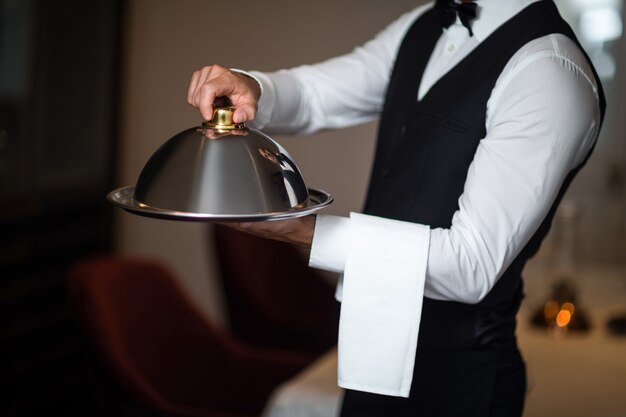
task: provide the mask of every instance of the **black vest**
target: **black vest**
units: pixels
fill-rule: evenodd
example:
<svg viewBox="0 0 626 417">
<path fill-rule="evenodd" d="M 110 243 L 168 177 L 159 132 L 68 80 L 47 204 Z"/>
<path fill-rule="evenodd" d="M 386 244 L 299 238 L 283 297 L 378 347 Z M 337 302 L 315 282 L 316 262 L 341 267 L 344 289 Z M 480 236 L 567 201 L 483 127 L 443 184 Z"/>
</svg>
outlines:
<svg viewBox="0 0 626 417">
<path fill-rule="evenodd" d="M 389 85 L 380 124 L 380 128 L 372 175 L 364 213 L 373 215 L 429 225 L 433 228 L 449 228 L 463 190 L 469 168 L 480 140 L 486 136 L 485 122 L 487 102 L 498 77 L 509 60 L 526 43 L 549 34 L 563 34 L 579 44 L 572 30 L 562 18 L 551 0 L 544 0 L 529 6 L 497 29 L 471 53 L 437 82 L 421 100 L 417 101 L 418 87 L 428 60 L 443 31 L 434 10 L 427 11 L 409 29 L 400 48 Z M 478 305 L 424 299 L 419 340 L 420 349 L 473 349 L 477 347 L 496 347 L 514 344 L 515 318 L 523 295 L 521 273 L 526 261 L 535 254 L 548 231 L 557 205 L 580 166 L 568 175 L 549 213 L 528 243 L 503 274 L 489 294 Z M 601 101 L 601 110 L 604 115 L 604 96 L 596 74 Z"/>
</svg>

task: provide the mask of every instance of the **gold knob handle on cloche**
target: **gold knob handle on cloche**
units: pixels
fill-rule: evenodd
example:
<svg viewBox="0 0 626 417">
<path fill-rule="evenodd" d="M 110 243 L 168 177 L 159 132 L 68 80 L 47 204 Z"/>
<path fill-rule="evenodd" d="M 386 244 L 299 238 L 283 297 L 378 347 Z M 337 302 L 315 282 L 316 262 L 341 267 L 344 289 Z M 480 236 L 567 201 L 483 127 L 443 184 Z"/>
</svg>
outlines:
<svg viewBox="0 0 626 417">
<path fill-rule="evenodd" d="M 223 102 L 218 104 L 217 99 L 215 105 L 211 120 L 203 122 L 203 127 L 220 131 L 225 130 L 230 130 L 241 129 L 245 128 L 245 124 L 238 124 L 233 122 L 233 115 L 235 111 L 235 107 L 228 105 L 222 105 Z"/>
</svg>

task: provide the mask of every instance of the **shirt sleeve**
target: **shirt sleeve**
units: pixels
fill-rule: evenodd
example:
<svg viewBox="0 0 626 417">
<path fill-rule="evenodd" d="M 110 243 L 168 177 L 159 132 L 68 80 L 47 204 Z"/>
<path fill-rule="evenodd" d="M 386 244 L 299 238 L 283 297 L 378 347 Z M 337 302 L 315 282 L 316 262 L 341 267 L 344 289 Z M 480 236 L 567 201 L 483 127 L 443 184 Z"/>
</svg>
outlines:
<svg viewBox="0 0 626 417">
<path fill-rule="evenodd" d="M 591 70 L 578 50 L 570 40 L 560 35 L 551 35 L 545 40 L 553 44 L 553 50 L 527 48 L 512 61 L 499 80 L 488 103 L 487 135 L 480 143 L 470 167 L 464 189 L 459 201 L 459 210 L 454 214 L 450 229 L 430 229 L 424 294 L 431 298 L 469 303 L 476 303 L 482 300 L 535 232 L 552 205 L 568 173 L 583 161 L 597 138 L 600 116 L 597 88 Z M 332 246 L 344 244 L 348 238 L 339 236 L 355 234 L 355 224 L 343 222 L 341 228 L 332 229 L 333 239 L 327 240 L 322 236 L 328 233 L 326 226 L 316 230 L 311 255 L 311 266 L 326 269 L 326 259 L 332 259 L 333 271 L 342 272 L 339 266 L 351 262 L 348 255 L 351 251 L 341 250 Z M 401 244 L 390 239 L 390 252 L 400 249 Z M 324 220 L 321 224 L 327 226 L 336 222 Z M 334 257 L 326 257 L 323 253 L 333 253 Z M 382 233 L 385 219 L 380 219 Z"/>
<path fill-rule="evenodd" d="M 470 166 L 464 189 L 459 201 L 459 210 L 454 214 L 450 229 L 432 229 L 425 293 L 431 298 L 476 303 L 481 301 L 493 287 L 498 279 L 534 234 L 552 206 L 566 176 L 584 160 L 596 140 L 600 122 L 599 100 L 593 75 L 584 58 L 573 42 L 562 35 L 550 35 L 547 39 L 539 40 L 528 47 L 520 62 L 512 61 L 513 66 L 499 82 L 488 105 L 487 135 L 480 143 Z M 532 49 L 544 41 L 551 41 L 554 50 Z"/>
<path fill-rule="evenodd" d="M 273 133 L 307 134 L 324 129 L 346 127 L 370 121 L 378 117 L 381 112 L 386 89 L 398 49 L 404 35 L 414 20 L 430 6 L 423 5 L 405 14 L 393 22 L 373 39 L 349 53 L 323 62 L 270 73 L 251 71 L 250 74 L 262 84 L 263 93 L 259 102 L 259 107 L 257 115 L 251 126 Z"/>
</svg>

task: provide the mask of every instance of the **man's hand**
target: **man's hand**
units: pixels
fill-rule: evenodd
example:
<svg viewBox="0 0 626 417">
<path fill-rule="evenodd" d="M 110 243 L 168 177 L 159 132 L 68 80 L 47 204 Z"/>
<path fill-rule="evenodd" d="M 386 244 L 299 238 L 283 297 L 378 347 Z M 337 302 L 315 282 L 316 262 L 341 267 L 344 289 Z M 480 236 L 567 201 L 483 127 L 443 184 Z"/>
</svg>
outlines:
<svg viewBox="0 0 626 417">
<path fill-rule="evenodd" d="M 232 104 L 236 109 L 232 119 L 236 123 L 244 123 L 255 118 L 258 103 L 261 93 L 260 87 L 254 79 L 218 65 L 204 67 L 193 73 L 189 86 L 187 99 L 190 104 L 198 108 L 205 119 L 210 120 L 213 113 L 213 103 L 217 97 L 225 96 L 229 98 Z"/>
<path fill-rule="evenodd" d="M 315 215 L 310 215 L 293 219 L 258 222 L 230 223 L 223 223 L 223 224 L 238 230 L 253 234 L 262 237 L 286 242 L 306 248 L 310 248 L 312 243 L 313 233 L 315 225 Z"/>
</svg>

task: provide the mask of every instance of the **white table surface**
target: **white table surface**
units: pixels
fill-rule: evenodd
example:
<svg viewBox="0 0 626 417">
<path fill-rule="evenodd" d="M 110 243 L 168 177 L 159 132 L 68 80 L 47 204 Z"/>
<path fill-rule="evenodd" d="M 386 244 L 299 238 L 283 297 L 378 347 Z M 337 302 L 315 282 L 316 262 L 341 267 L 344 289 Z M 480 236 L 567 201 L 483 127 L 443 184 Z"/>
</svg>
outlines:
<svg viewBox="0 0 626 417">
<path fill-rule="evenodd" d="M 342 389 L 337 386 L 337 352 L 336 348 L 328 352 L 295 377 L 278 387 L 269 401 L 265 411 L 262 417 L 333 417 L 338 416 L 342 397 Z"/>
<path fill-rule="evenodd" d="M 571 417 L 626 417 L 626 337 L 613 336 L 607 332 L 605 324 L 608 317 L 616 311 L 626 311 L 626 275 L 623 270 L 610 267 L 595 266 L 581 269 L 576 284 L 580 290 L 579 303 L 588 310 L 593 327 L 591 331 L 583 334 L 570 333 L 560 338 L 551 337 L 543 330 L 530 326 L 528 318 L 536 306 L 542 304 L 548 292 L 545 275 L 539 268 L 527 270 L 526 289 L 527 296 L 518 317 L 518 338 L 520 349 L 527 365 L 528 389 L 524 417 L 566 416 Z M 336 386 L 337 350 L 332 349 L 298 375 L 277 388 L 265 409 L 263 417 L 338 417 L 343 391 Z"/>
</svg>

